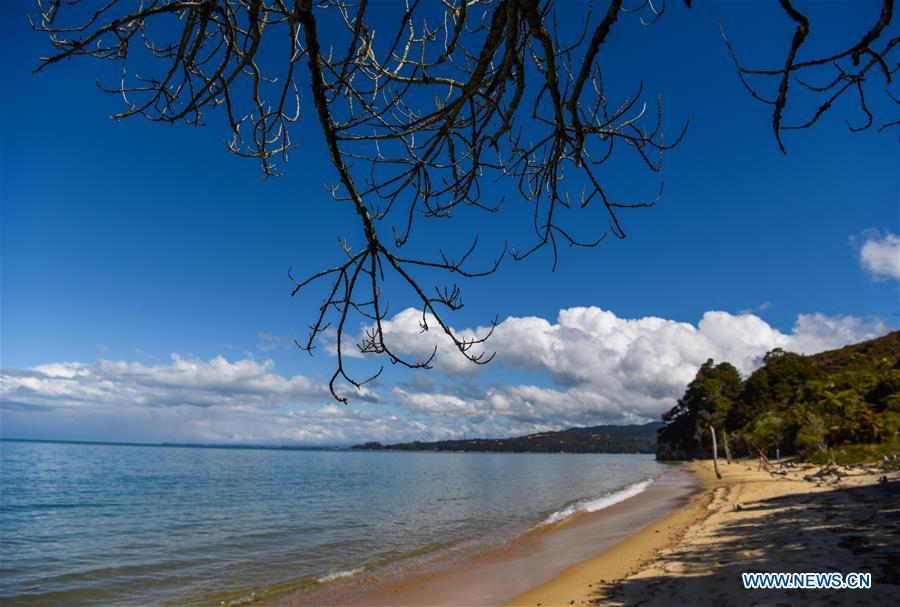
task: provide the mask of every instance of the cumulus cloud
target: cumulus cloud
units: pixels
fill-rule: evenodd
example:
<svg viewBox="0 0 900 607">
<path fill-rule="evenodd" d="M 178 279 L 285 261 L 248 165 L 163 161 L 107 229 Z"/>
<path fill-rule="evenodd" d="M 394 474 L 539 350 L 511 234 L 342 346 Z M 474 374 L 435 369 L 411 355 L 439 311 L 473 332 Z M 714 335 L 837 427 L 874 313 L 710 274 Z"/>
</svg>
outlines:
<svg viewBox="0 0 900 607">
<path fill-rule="evenodd" d="M 876 232 L 870 232 L 859 252 L 861 266 L 877 280 L 895 279 L 900 280 L 900 237 L 889 232 L 882 237 Z"/>
<path fill-rule="evenodd" d="M 508 436 L 578 425 L 592 425 L 604 423 L 643 423 L 652 417 L 619 399 L 611 399 L 587 385 L 561 390 L 556 388 L 532 385 L 512 385 L 494 384 L 483 387 L 482 391 L 469 390 L 463 397 L 455 384 L 444 386 L 443 392 L 418 393 L 396 388 L 392 394 L 397 403 L 418 413 L 428 415 L 440 420 L 459 419 L 468 422 L 467 431 L 453 433 L 468 436 Z"/>
<path fill-rule="evenodd" d="M 393 349 L 411 356 L 428 354 L 437 343 L 436 373 L 415 372 L 395 377 L 395 383 L 353 393 L 350 407 L 332 403 L 327 386 L 302 375 L 286 376 L 276 371 L 273 361 L 248 358 L 232 361 L 220 356 L 207 361 L 173 355 L 167 364 L 110 361 L 53 363 L 25 369 L 3 369 L 0 384 L 4 434 L 47 436 L 45 429 L 70 425 L 79 432 L 59 437 L 115 440 L 342 444 L 372 440 L 391 441 L 513 435 L 575 425 L 640 422 L 656 418 L 672 405 L 707 358 L 732 362 L 744 375 L 756 368 L 765 352 L 777 347 L 796 352 L 814 353 L 885 334 L 886 325 L 849 316 L 799 315 L 791 331 L 785 334 L 753 314 L 709 311 L 695 324 L 656 317 L 622 318 L 597 306 L 562 309 L 556 319 L 511 316 L 498 325 L 489 345 L 498 357 L 489 367 L 471 365 L 436 331 L 420 334 L 418 310 L 403 310 L 384 324 Z M 484 329 L 462 329 L 462 335 L 476 335 Z"/>
<path fill-rule="evenodd" d="M 474 364 L 459 352 L 441 329 L 433 314 L 424 314 L 413 307 L 401 311 L 389 319 L 382 320 L 381 325 L 385 340 L 393 352 L 403 356 L 409 362 L 419 362 L 431 359 L 433 366 L 458 376 L 477 374 L 483 366 Z M 344 357 L 366 358 L 355 345 L 363 341 L 362 333 L 374 331 L 372 327 L 364 327 L 359 336 L 345 337 L 342 341 Z M 471 339 L 477 336 L 482 337 L 488 333 L 488 329 L 453 329 L 459 339 Z M 329 350 L 333 355 L 336 351 L 336 345 L 331 345 Z M 470 353 L 477 354 L 473 349 Z M 423 325 L 428 329 L 423 331 Z"/>
<path fill-rule="evenodd" d="M 502 416 L 524 423 L 534 424 L 554 420 L 557 426 L 580 423 L 626 422 L 654 418 L 673 404 L 702 363 L 709 358 L 733 363 L 744 375 L 756 369 L 765 353 L 777 347 L 800 353 L 812 354 L 884 334 L 888 328 L 879 321 L 867 322 L 850 316 L 800 315 L 791 333 L 783 333 L 757 316 L 716 311 L 706 312 L 696 325 L 655 317 L 628 319 L 594 306 L 563 309 L 554 323 L 539 317 L 509 317 L 498 326 L 489 346 L 497 351 L 497 360 L 504 368 L 548 377 L 550 385 L 489 385 L 473 395 L 470 385 L 463 396 L 453 393 L 461 388 L 452 382 L 442 388 L 429 390 L 395 389 L 394 398 L 408 408 L 433 415 Z M 449 377 L 458 377 L 460 367 L 447 343 L 435 366 Z M 393 332 L 411 335 L 411 327 L 401 332 L 406 313 L 395 316 Z M 474 372 L 471 364 L 460 372 L 467 374 Z M 393 342 L 404 348 L 406 339 Z"/>
<path fill-rule="evenodd" d="M 333 407 L 327 386 L 301 375 L 285 376 L 276 372 L 272 360 L 258 361 L 251 358 L 230 361 L 220 355 L 208 361 L 185 358 L 173 353 L 169 364 L 148 366 L 137 362 L 101 360 L 91 363 L 69 362 L 47 364 L 25 369 L 3 369 L 0 378 L 0 400 L 3 404 L 4 423 L 13 423 L 19 435 L 46 435 L 47 431 L 64 438 L 100 438 L 122 440 L 229 442 L 278 442 L 331 443 L 384 434 L 385 428 L 412 433 L 418 428 L 367 414 L 362 408 Z M 378 401 L 375 394 L 366 388 L 353 394 L 356 402 L 365 405 Z"/>
<path fill-rule="evenodd" d="M 1 393 L 4 401 L 26 402 L 64 407 L 128 405 L 158 407 L 181 406 L 201 407 L 226 406 L 270 407 L 290 402 L 302 402 L 327 397 L 327 388 L 303 376 L 285 377 L 274 372 L 274 363 L 269 360 L 259 362 L 253 359 L 243 359 L 230 362 L 221 355 L 207 361 L 187 359 L 173 353 L 170 364 L 149 366 L 136 362 L 101 360 L 91 363 L 70 362 L 46 364 L 27 369 L 4 369 Z"/>
<path fill-rule="evenodd" d="M 419 416 L 380 405 L 376 394 L 365 388 L 353 394 L 353 406 L 338 405 L 333 401 L 327 387 L 301 375 L 288 377 L 276 372 L 272 361 L 257 361 L 251 358 L 230 361 L 221 356 L 205 361 L 173 355 L 169 364 L 150 366 L 132 362 L 101 360 L 91 363 L 68 362 L 47 364 L 25 369 L 3 369 L 0 375 L 0 411 L 4 435 L 99 440 L 118 440 L 144 442 L 176 442 L 288 444 L 292 443 L 326 445 L 355 443 L 371 440 L 413 440 L 425 438 L 452 438 L 480 432 L 507 433 L 504 424 L 472 421 L 458 415 L 424 414 Z M 420 387 L 433 385 L 420 379 L 412 384 Z M 515 430 L 532 430 L 523 425 Z"/>
<path fill-rule="evenodd" d="M 768 350 L 779 347 L 796 352 L 810 354 L 887 333 L 887 326 L 879 320 L 867 322 L 854 316 L 799 315 L 792 332 L 786 335 L 755 315 L 742 312 L 737 315 L 722 311 L 707 311 L 696 325 L 651 316 L 635 319 L 620 318 L 612 312 L 596 307 L 574 307 L 561 310 L 555 322 L 539 317 L 509 317 L 499 324 L 487 345 L 504 366 L 530 371 L 546 371 L 558 385 L 572 386 L 587 382 L 613 365 L 634 381 L 643 379 L 647 374 L 641 370 L 650 365 L 655 369 L 676 369 L 685 365 L 694 370 L 709 357 L 731 362 L 746 374 Z M 442 332 L 435 330 L 422 334 L 419 324 L 422 312 L 408 308 L 384 323 L 386 339 L 394 350 L 414 358 L 429 355 L 436 344 L 439 348 L 434 367 L 450 376 L 466 375 L 485 370 L 485 366 L 472 365 L 456 352 Z M 485 334 L 486 328 L 456 330 L 459 336 L 468 337 Z"/>
</svg>

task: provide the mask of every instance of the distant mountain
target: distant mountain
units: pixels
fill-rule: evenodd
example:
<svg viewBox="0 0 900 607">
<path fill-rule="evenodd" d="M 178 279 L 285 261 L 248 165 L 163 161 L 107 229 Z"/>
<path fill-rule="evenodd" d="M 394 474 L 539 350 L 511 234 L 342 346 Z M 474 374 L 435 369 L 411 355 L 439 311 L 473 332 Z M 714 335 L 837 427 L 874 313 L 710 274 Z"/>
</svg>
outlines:
<svg viewBox="0 0 900 607">
<path fill-rule="evenodd" d="M 504 452 L 573 453 L 655 453 L 657 430 L 663 425 L 659 422 L 652 422 L 642 425 L 604 425 L 588 427 L 577 427 L 559 431 L 544 432 L 518 437 L 499 439 L 476 439 L 423 442 L 419 441 L 387 445 L 376 442 L 371 442 L 353 446 L 352 449 L 373 450 L 424 451 Z"/>
</svg>

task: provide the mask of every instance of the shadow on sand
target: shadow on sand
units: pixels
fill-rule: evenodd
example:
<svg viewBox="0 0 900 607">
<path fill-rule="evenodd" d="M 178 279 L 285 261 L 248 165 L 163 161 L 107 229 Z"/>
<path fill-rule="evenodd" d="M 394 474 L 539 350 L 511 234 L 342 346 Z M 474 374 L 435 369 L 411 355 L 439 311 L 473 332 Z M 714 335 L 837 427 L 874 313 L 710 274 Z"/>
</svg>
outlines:
<svg viewBox="0 0 900 607">
<path fill-rule="evenodd" d="M 617 585 L 604 596 L 595 595 L 593 604 L 619 606 L 646 605 L 715 605 L 719 607 L 734 605 L 900 605 L 900 481 L 853 488 L 838 488 L 822 492 L 778 497 L 733 507 L 752 514 L 749 518 L 739 517 L 724 523 L 708 541 L 695 542 L 662 555 L 662 568 L 667 573 L 653 577 L 636 576 Z M 872 588 L 868 590 L 743 590 L 742 572 L 836 572 L 844 574 L 850 572 L 868 572 L 872 574 Z"/>
</svg>

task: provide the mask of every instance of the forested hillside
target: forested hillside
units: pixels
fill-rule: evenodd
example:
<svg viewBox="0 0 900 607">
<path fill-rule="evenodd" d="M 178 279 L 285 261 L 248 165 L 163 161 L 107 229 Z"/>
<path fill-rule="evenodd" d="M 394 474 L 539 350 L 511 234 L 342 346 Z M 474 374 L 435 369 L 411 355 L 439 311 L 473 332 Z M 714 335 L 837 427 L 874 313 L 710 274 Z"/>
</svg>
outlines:
<svg viewBox="0 0 900 607">
<path fill-rule="evenodd" d="M 385 445 L 375 442 L 355 446 L 354 449 L 396 450 L 411 451 L 477 451 L 482 452 L 605 453 L 654 453 L 657 431 L 661 425 L 658 421 L 641 425 L 576 427 L 565 430 L 545 432 L 512 438 L 452 440 L 429 442 L 415 442 Z"/>
<path fill-rule="evenodd" d="M 900 330 L 880 338 L 812 356 L 804 356 L 777 349 L 765 355 L 763 366 L 743 381 L 735 368 L 727 362 L 717 364 L 711 359 L 702 366 L 677 405 L 663 415 L 657 446 L 657 459 L 688 459 L 711 456 L 712 440 L 710 428 L 714 428 L 721 449 L 726 441 L 734 455 L 773 454 L 777 451 L 784 455 L 799 454 L 813 461 L 857 461 L 900 454 Z"/>
</svg>

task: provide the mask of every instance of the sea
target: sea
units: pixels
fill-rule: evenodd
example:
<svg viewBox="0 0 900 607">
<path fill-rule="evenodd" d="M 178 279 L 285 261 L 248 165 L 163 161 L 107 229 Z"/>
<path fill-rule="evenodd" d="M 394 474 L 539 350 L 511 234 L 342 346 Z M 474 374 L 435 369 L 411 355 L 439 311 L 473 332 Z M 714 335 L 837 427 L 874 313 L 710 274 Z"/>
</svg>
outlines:
<svg viewBox="0 0 900 607">
<path fill-rule="evenodd" d="M 209 448 L 41 442 L 4 440 L 0 442 L 0 604 L 7 606 L 154 605 L 247 605 L 282 592 L 296 592 L 388 568 L 400 569 L 423 558 L 439 559 L 442 554 L 505 541 L 542 525 L 556 525 L 579 512 L 599 510 L 646 490 L 666 469 L 649 455 L 415 452 Z"/>
</svg>

